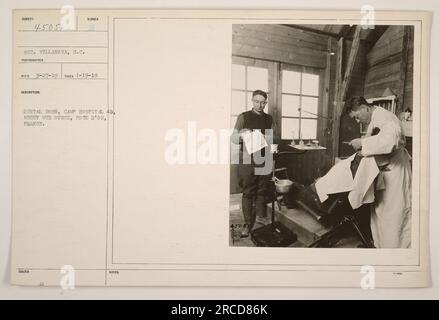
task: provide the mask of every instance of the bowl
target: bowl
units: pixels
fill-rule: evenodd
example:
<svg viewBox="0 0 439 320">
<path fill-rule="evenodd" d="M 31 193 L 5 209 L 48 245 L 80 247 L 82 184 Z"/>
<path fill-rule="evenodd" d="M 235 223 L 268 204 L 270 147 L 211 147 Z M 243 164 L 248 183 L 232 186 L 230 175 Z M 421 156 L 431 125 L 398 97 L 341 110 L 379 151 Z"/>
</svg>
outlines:
<svg viewBox="0 0 439 320">
<path fill-rule="evenodd" d="M 284 194 L 289 192 L 294 182 L 288 179 L 280 179 L 275 181 L 276 192 L 280 193 Z"/>
</svg>

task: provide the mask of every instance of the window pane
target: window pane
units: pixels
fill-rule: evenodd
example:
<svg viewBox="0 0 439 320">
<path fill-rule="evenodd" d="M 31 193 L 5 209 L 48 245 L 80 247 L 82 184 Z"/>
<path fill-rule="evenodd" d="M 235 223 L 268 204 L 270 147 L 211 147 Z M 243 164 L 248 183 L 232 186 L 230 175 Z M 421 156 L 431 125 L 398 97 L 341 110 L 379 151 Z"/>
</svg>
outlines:
<svg viewBox="0 0 439 320">
<path fill-rule="evenodd" d="M 245 111 L 245 92 L 236 91 L 232 91 L 232 113 L 233 115 L 237 115 Z"/>
<path fill-rule="evenodd" d="M 264 68 L 252 67 L 248 67 L 247 70 L 247 90 L 249 90 L 253 91 L 259 89 L 264 91 L 268 91 L 268 70 Z"/>
<path fill-rule="evenodd" d="M 247 92 L 246 108 L 246 110 L 251 110 L 253 108 L 252 101 L 252 92 Z"/>
<path fill-rule="evenodd" d="M 301 139 L 316 139 L 317 135 L 317 120 L 307 119 L 302 119 L 301 122 Z"/>
<path fill-rule="evenodd" d="M 231 119 L 230 128 L 232 128 L 232 130 L 235 126 L 237 118 L 237 116 L 232 116 Z"/>
<path fill-rule="evenodd" d="M 282 118 L 281 129 L 281 138 L 284 139 L 298 139 L 299 125 L 299 119 Z"/>
<path fill-rule="evenodd" d="M 319 77 L 318 75 L 303 73 L 302 76 L 302 94 L 318 96 L 319 84 Z"/>
<path fill-rule="evenodd" d="M 285 116 L 300 117 L 298 109 L 300 106 L 300 97 L 298 96 L 287 95 L 283 94 L 282 97 L 282 116 Z"/>
<path fill-rule="evenodd" d="M 245 66 L 242 65 L 232 64 L 232 88 L 235 89 L 245 89 Z"/>
<path fill-rule="evenodd" d="M 318 98 L 306 97 L 302 97 L 302 107 L 303 111 L 307 111 L 311 113 L 316 114 L 318 113 Z M 302 117 L 307 117 L 316 118 L 317 116 L 310 114 L 306 112 L 302 112 Z"/>
<path fill-rule="evenodd" d="M 286 70 L 282 70 L 282 92 L 287 93 L 296 93 L 296 94 L 300 93 L 300 73 Z"/>
</svg>

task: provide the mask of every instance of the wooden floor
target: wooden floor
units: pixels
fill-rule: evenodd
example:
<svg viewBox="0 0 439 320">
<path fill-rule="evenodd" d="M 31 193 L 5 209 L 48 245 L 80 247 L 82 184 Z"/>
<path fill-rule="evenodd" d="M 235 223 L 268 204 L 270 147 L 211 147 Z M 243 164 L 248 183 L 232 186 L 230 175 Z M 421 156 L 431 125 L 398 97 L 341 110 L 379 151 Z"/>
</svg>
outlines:
<svg viewBox="0 0 439 320">
<path fill-rule="evenodd" d="M 330 229 L 325 227 L 306 212 L 300 209 L 289 209 L 284 206 L 280 209 L 275 205 L 275 219 L 281 222 L 298 236 L 298 240 L 290 247 L 307 247 Z M 232 194 L 230 197 L 230 221 L 229 244 L 232 246 L 251 247 L 255 246 L 250 237 L 240 238 L 240 228 L 244 223 L 243 214 L 241 208 L 241 204 L 242 194 Z M 355 235 L 351 233 L 346 233 L 337 243 L 334 247 L 339 248 L 357 248 L 361 243 Z M 254 227 L 255 229 L 271 222 L 271 205 L 267 205 L 267 214 L 265 219 L 258 219 Z"/>
</svg>

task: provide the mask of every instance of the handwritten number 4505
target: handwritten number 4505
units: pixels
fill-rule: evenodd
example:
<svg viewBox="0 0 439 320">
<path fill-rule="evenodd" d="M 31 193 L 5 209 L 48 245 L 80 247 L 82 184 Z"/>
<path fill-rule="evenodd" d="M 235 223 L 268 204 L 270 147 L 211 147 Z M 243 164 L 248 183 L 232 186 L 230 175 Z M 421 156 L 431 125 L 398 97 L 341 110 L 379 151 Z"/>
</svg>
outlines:
<svg viewBox="0 0 439 320">
<path fill-rule="evenodd" d="M 61 24 L 35 24 L 34 29 L 36 31 L 61 31 Z"/>
</svg>

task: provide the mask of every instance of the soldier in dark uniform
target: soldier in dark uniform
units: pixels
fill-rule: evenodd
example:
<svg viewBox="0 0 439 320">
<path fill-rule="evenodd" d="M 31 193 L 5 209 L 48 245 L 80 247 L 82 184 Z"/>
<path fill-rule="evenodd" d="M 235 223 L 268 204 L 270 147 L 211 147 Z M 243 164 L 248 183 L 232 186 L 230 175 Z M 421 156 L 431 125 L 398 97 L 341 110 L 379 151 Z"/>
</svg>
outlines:
<svg viewBox="0 0 439 320">
<path fill-rule="evenodd" d="M 267 135 L 269 129 L 272 136 L 273 120 L 271 116 L 263 111 L 267 103 L 267 93 L 261 90 L 255 90 L 252 95 L 252 102 L 253 106 L 252 110 L 241 113 L 238 117 L 235 126 L 235 133 L 232 141 L 241 144 L 241 153 L 242 159 L 250 159 L 249 163 L 239 163 L 238 168 L 239 185 L 243 188 L 242 207 L 243 213 L 246 225 L 243 229 L 241 236 L 246 237 L 252 229 L 256 221 L 256 217 L 265 218 L 266 214 L 266 198 L 269 178 L 270 174 L 258 174 L 254 169 L 265 165 L 254 160 L 254 155 L 249 155 L 246 149 L 242 144 L 242 134 L 249 130 L 260 130 L 262 134 Z M 263 158 L 265 153 L 270 151 L 262 149 L 261 154 Z"/>
</svg>

